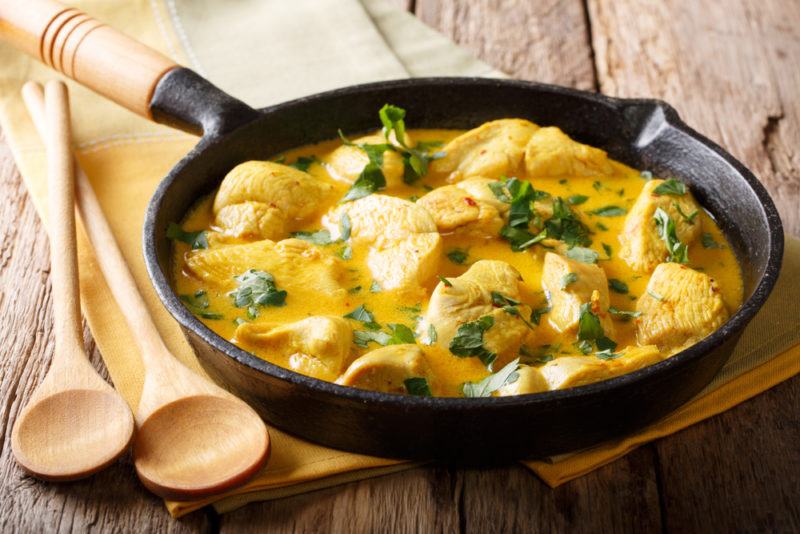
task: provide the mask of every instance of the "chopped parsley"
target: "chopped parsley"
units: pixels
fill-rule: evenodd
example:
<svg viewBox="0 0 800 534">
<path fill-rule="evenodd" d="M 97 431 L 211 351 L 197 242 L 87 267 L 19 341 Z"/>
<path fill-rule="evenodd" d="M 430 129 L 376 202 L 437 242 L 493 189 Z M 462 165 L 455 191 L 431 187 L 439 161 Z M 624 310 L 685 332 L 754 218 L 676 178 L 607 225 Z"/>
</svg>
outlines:
<svg viewBox="0 0 800 534">
<path fill-rule="evenodd" d="M 577 216 L 563 200 L 560 196 L 553 199 L 553 214 L 551 218 L 544 222 L 545 234 L 542 238 L 547 237 L 563 241 L 568 247 L 581 246 L 587 246 L 591 244 L 589 237 L 589 229 L 579 220 Z"/>
<path fill-rule="evenodd" d="M 481 362 L 491 371 L 492 365 L 496 358 L 496 354 L 490 351 L 484 347 L 484 333 L 490 329 L 494 324 L 494 319 L 490 316 L 484 316 L 475 321 L 464 323 L 459 326 L 455 335 L 448 346 L 451 353 L 459 357 L 478 357 Z"/>
<path fill-rule="evenodd" d="M 377 293 L 382 291 L 382 289 L 378 282 L 373 280 L 373 281 L 370 286 L 369 291 L 372 293 Z"/>
<path fill-rule="evenodd" d="M 640 171 L 640 177 L 646 181 L 652 180 L 653 179 L 653 175 L 651 171 L 644 170 L 646 171 Z"/>
<path fill-rule="evenodd" d="M 291 233 L 292 237 L 304 240 L 317 245 L 328 245 L 334 242 L 332 239 L 329 231 L 325 229 L 314 231 L 300 231 Z"/>
<path fill-rule="evenodd" d="M 190 232 L 185 231 L 178 225 L 174 223 L 170 223 L 167 229 L 166 235 L 169 239 L 182 242 L 190 245 L 192 249 L 208 249 L 207 233 L 205 230 Z"/>
<path fill-rule="evenodd" d="M 461 265 L 467 261 L 468 257 L 468 253 L 466 250 L 455 248 L 447 252 L 446 255 L 450 261 L 456 264 Z"/>
<path fill-rule="evenodd" d="M 517 306 L 521 303 L 521 302 L 496 291 L 492 291 L 491 296 L 493 305 L 502 309 L 508 314 L 519 318 L 528 328 L 532 329 L 535 327 L 522 316 Z"/>
<path fill-rule="evenodd" d="M 234 305 L 239 308 L 247 308 L 249 318 L 253 319 L 259 315 L 259 308 L 269 306 L 284 306 L 287 295 L 286 291 L 278 290 L 275 284 L 274 277 L 269 273 L 259 270 L 251 269 L 233 278 L 240 284 L 238 288 L 228 293 L 233 300 Z"/>
<path fill-rule="evenodd" d="M 565 254 L 570 259 L 584 263 L 593 264 L 597 262 L 599 255 L 597 252 L 591 249 L 578 246 L 572 248 L 567 250 Z"/>
<path fill-rule="evenodd" d="M 429 324 L 428 329 L 428 345 L 432 345 L 437 342 L 438 338 L 438 335 L 434 325 L 433 324 Z"/>
<path fill-rule="evenodd" d="M 446 278 L 440 275 L 437 275 L 438 279 L 447 287 L 453 287 L 453 284 Z"/>
<path fill-rule="evenodd" d="M 682 209 L 678 202 L 673 202 L 673 206 L 678 213 L 686 222 L 690 224 L 694 224 L 694 220 L 697 216 L 699 214 L 699 210 L 695 210 L 694 212 L 689 215 L 685 214 Z"/>
<path fill-rule="evenodd" d="M 535 235 L 525 229 L 516 228 L 506 224 L 500 231 L 500 235 L 509 242 L 513 251 L 518 252 L 522 251 L 541 241 L 547 237 L 547 232 L 543 229 L 539 234 Z"/>
<path fill-rule="evenodd" d="M 315 163 L 319 162 L 318 157 L 311 155 L 313 156 L 301 156 L 293 163 L 287 165 L 304 172 L 307 172 L 311 165 Z"/>
<path fill-rule="evenodd" d="M 609 313 L 623 321 L 627 321 L 631 319 L 640 317 L 642 312 L 636 311 L 620 310 L 612 306 L 608 309 Z"/>
<path fill-rule="evenodd" d="M 539 326 L 541 318 L 544 314 L 551 312 L 551 308 L 552 307 L 548 306 L 543 307 L 532 310 L 530 318 L 530 321 L 535 324 Z"/>
<path fill-rule="evenodd" d="M 624 282 L 618 279 L 612 278 L 608 280 L 609 287 L 614 291 L 621 294 L 627 294 L 629 291 L 628 285 Z"/>
<path fill-rule="evenodd" d="M 519 357 L 505 366 L 499 372 L 489 375 L 478 383 L 467 382 L 463 385 L 462 390 L 464 396 L 470 398 L 490 397 L 496 391 L 508 384 L 514 383 L 519 377 L 517 371 L 519 367 Z"/>
<path fill-rule="evenodd" d="M 671 178 L 666 180 L 654 188 L 653 191 L 656 195 L 666 195 L 681 196 L 686 194 L 687 190 L 686 185 L 682 182 Z"/>
<path fill-rule="evenodd" d="M 343 213 L 341 217 L 339 222 L 340 234 L 340 241 L 346 241 L 350 239 L 352 226 L 351 221 L 347 213 Z"/>
<path fill-rule="evenodd" d="M 666 245 L 668 253 L 668 261 L 683 264 L 688 263 L 688 246 L 680 242 L 677 235 L 677 231 L 675 223 L 669 215 L 661 207 L 655 209 L 654 218 L 658 231 L 659 235 Z"/>
<path fill-rule="evenodd" d="M 430 148 L 441 145 L 437 142 L 427 143 L 418 143 L 416 148 L 409 147 L 406 143 L 405 117 L 407 112 L 399 107 L 386 103 L 379 111 L 379 117 L 382 124 L 384 137 L 388 141 L 393 130 L 399 147 L 391 145 L 393 150 L 400 153 L 404 167 L 404 174 L 403 179 L 405 183 L 412 184 L 427 174 L 430 161 L 444 156 L 440 152 L 429 154 Z"/>
<path fill-rule="evenodd" d="M 614 350 L 618 344 L 606 336 L 602 325 L 599 318 L 591 309 L 591 303 L 585 303 L 581 305 L 578 329 L 578 337 L 579 341 L 594 342 L 598 351 L 609 350 Z"/>
<path fill-rule="evenodd" d="M 184 294 L 179 296 L 181 300 L 192 313 L 202 318 L 210 320 L 219 320 L 223 318 L 222 314 L 208 311 L 209 305 L 209 300 L 206 291 L 202 290 L 198 290 L 193 294 Z"/>
<path fill-rule="evenodd" d="M 596 357 L 602 360 L 612 360 L 620 357 L 623 353 L 617 353 L 611 352 L 615 349 L 604 349 L 606 350 L 599 351 L 595 353 Z"/>
<path fill-rule="evenodd" d="M 349 243 L 345 245 L 336 251 L 336 255 L 343 260 L 348 260 L 352 259 L 352 247 Z"/>
<path fill-rule="evenodd" d="M 568 203 L 573 206 L 579 205 L 584 203 L 590 198 L 585 195 L 576 194 L 568 197 L 567 200 Z"/>
<path fill-rule="evenodd" d="M 578 275 L 573 272 L 569 272 L 562 276 L 560 283 L 560 288 L 563 290 L 578 280 Z"/>
<path fill-rule="evenodd" d="M 627 213 L 627 210 L 621 207 L 613 205 L 609 205 L 589 211 L 589 213 L 594 215 L 608 217 L 612 217 L 624 215 Z"/>
<path fill-rule="evenodd" d="M 380 325 L 376 322 L 373 314 L 362 304 L 349 313 L 344 315 L 343 317 L 355 320 L 361 322 L 368 328 L 372 330 L 376 330 L 380 329 Z"/>
<path fill-rule="evenodd" d="M 719 249 L 723 248 L 714 238 L 709 232 L 704 232 L 701 239 L 702 246 L 707 249 Z"/>
<path fill-rule="evenodd" d="M 649 295 L 653 298 L 659 301 L 663 301 L 664 297 L 658 293 L 657 293 L 653 291 L 648 288 L 646 291 L 648 295 Z"/>
<path fill-rule="evenodd" d="M 409 394 L 414 396 L 431 397 L 432 393 L 426 378 L 422 377 L 412 377 L 404 380 L 404 385 L 406 390 Z"/>
<path fill-rule="evenodd" d="M 611 258 L 613 251 L 611 246 L 605 243 L 602 243 L 602 247 L 607 256 L 608 259 L 612 259 Z"/>
<path fill-rule="evenodd" d="M 389 332 L 376 329 L 369 331 L 359 331 L 357 330 L 353 332 L 353 343 L 360 347 L 366 348 L 371 341 L 383 346 L 402 344 L 411 344 L 415 343 L 415 337 L 413 332 L 408 326 L 397 323 L 389 323 L 387 325 Z M 365 323 L 365 326 L 370 327 L 369 323 Z"/>
</svg>

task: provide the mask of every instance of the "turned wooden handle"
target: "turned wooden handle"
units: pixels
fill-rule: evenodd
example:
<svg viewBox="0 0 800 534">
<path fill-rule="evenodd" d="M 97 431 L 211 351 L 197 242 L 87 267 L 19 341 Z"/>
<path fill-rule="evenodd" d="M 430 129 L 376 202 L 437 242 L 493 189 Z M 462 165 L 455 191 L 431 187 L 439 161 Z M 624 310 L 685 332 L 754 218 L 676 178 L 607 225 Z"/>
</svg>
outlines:
<svg viewBox="0 0 800 534">
<path fill-rule="evenodd" d="M 51 244 L 51 274 L 53 297 L 55 337 L 57 346 L 56 355 L 76 353 L 65 348 L 83 347 L 79 292 L 76 235 L 74 211 L 75 183 L 73 156 L 71 151 L 70 116 L 66 86 L 61 82 L 52 81 L 46 85 L 46 118 L 49 125 L 45 137 L 47 158 L 48 190 L 48 222 Z"/>
<path fill-rule="evenodd" d="M 75 9 L 51 0 L 0 0 L 0 38 L 62 73 L 132 111 L 151 120 L 150 103 L 155 87 L 162 76 L 178 65 L 167 57 Z"/>
</svg>

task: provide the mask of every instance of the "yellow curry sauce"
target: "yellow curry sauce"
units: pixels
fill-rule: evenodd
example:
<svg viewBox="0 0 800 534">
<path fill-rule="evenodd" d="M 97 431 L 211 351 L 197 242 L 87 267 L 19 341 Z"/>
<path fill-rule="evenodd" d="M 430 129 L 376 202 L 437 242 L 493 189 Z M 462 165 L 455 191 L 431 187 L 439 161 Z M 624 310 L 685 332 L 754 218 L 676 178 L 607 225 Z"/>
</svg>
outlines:
<svg viewBox="0 0 800 534">
<path fill-rule="evenodd" d="M 284 306 L 261 306 L 256 317 L 248 316 L 247 309 L 236 306 L 230 293 L 236 286 L 232 280 L 228 285 L 210 284 L 187 268 L 187 258 L 199 252 L 186 243 L 175 240 L 173 272 L 174 289 L 209 328 L 237 345 L 270 362 L 288 368 L 290 356 L 237 338 L 236 331 L 241 323 L 290 323 L 312 316 L 343 316 L 364 305 L 384 331 L 389 333 L 388 324 L 402 324 L 413 330 L 428 306 L 428 300 L 435 287 L 462 274 L 479 259 L 506 261 L 520 273 L 519 300 L 540 316 L 527 319 L 531 330 L 520 350 L 522 363 L 539 368 L 570 355 L 597 361 L 598 357 L 579 348 L 575 331 L 559 332 L 547 317 L 548 300 L 541 283 L 544 255 L 553 249 L 542 242 L 515 253 L 506 239 L 442 232 L 441 256 L 435 276 L 425 281 L 421 291 L 383 290 L 377 287 L 366 261 L 371 244 L 336 242 L 317 246 L 343 263 L 348 272 L 341 294 L 332 297 L 298 289 L 287 293 Z M 536 178 L 519 169 L 513 175 L 522 180 L 530 180 L 535 190 L 564 199 L 591 232 L 589 248 L 597 253 L 597 262 L 608 279 L 624 283 L 609 291 L 610 306 L 618 310 L 635 310 L 638 298 L 647 298 L 648 273 L 636 272 L 618 255 L 626 214 L 607 216 L 591 212 L 611 205 L 629 213 L 650 176 L 612 160 L 613 172 L 605 176 L 567 176 L 559 178 Z M 722 233 L 709 215 L 701 209 L 694 220 L 702 226 L 703 236 L 688 244 L 688 266 L 716 280 L 727 312 L 732 314 L 742 302 L 742 282 L 738 264 Z M 290 221 L 285 237 L 299 231 L 313 232 L 322 228 L 322 217 L 337 206 L 352 184 L 336 178 L 327 158 L 342 143 L 338 140 L 297 148 L 274 159 L 290 164 L 304 157 L 314 157 L 306 172 L 334 188 L 302 222 Z M 424 345 L 418 332 L 417 342 L 430 366 L 434 396 L 463 396 L 463 383 L 477 383 L 492 373 L 479 357 L 456 357 L 444 343 Z M 185 232 L 206 231 L 209 250 L 255 240 L 232 236 L 214 224 L 213 196 L 200 200 L 180 225 Z M 397 183 L 375 193 L 415 201 L 433 190 L 451 183 L 452 176 L 430 172 L 412 184 Z M 637 324 L 640 320 L 613 316 L 614 340 L 618 348 L 637 345 Z M 408 130 L 408 136 L 416 142 L 440 142 L 443 146 L 465 132 L 453 130 Z M 350 344 L 348 363 L 381 345 L 369 342 L 366 347 Z M 513 355 L 498 359 L 490 369 L 495 372 L 511 360 Z M 353 330 L 367 330 L 359 320 L 349 319 Z M 290 285 L 286 280 L 274 280 L 278 290 Z M 605 378 L 599 375 L 579 383 Z M 621 373 L 609 369 L 607 376 Z M 431 147 L 430 153 L 443 148 Z M 663 351 L 662 358 L 672 351 Z"/>
</svg>

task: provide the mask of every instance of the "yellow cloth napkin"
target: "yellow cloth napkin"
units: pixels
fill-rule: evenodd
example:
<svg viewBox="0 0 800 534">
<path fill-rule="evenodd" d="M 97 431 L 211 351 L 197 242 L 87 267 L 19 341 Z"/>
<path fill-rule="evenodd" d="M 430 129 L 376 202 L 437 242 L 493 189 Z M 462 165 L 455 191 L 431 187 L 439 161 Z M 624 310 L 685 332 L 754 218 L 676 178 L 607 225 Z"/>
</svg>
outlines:
<svg viewBox="0 0 800 534">
<path fill-rule="evenodd" d="M 68 2 L 111 24 L 210 78 L 216 84 L 256 107 L 348 84 L 414 75 L 502 75 L 470 56 L 408 14 L 390 8 L 380 0 L 242 0 L 233 3 L 220 0 L 85 0 Z M 194 370 L 203 373 L 180 330 L 161 305 L 149 283 L 141 255 L 141 231 L 144 208 L 159 179 L 195 144 L 197 138 L 142 120 L 69 81 L 74 119 L 76 154 L 94 187 L 117 239 L 169 349 Z M 670 433 L 726 409 L 800 372 L 800 347 L 786 351 L 800 339 L 796 321 L 781 313 L 800 298 L 800 241 L 789 241 L 783 275 L 771 300 L 744 335 L 732 360 L 703 394 L 661 422 L 632 437 L 576 454 L 526 464 L 549 484 L 556 485 L 613 460 L 642 443 Z M 211 503 L 220 511 L 228 511 L 251 501 L 277 498 L 404 469 L 416 464 L 346 453 L 311 444 L 271 428 L 273 452 L 267 468 L 245 486 L 230 493 L 194 503 L 166 502 L 175 517 Z M 82 307 L 114 384 L 133 408 L 138 403 L 143 374 L 136 346 L 97 266 L 95 256 L 82 230 L 78 230 Z M 58 75 L 6 46 L 0 44 L 0 123 L 39 213 L 45 217 L 46 185 L 44 151 L 18 94 L 24 81 L 53 79 Z"/>
</svg>

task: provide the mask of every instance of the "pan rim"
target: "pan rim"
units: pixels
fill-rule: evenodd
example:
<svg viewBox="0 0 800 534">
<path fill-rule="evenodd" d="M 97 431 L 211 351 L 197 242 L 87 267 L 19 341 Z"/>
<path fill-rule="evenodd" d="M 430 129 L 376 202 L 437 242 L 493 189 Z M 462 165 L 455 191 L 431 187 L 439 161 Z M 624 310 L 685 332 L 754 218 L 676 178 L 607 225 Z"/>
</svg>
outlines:
<svg viewBox="0 0 800 534">
<path fill-rule="evenodd" d="M 586 399 L 643 382 L 694 362 L 728 341 L 735 340 L 764 304 L 775 285 L 781 268 L 784 243 L 783 227 L 775 205 L 765 188 L 749 169 L 718 145 L 684 123 L 669 104 L 658 99 L 620 98 L 549 84 L 516 80 L 469 77 L 431 77 L 375 82 L 350 86 L 302 97 L 261 109 L 264 114 L 316 101 L 359 92 L 420 86 L 441 89 L 457 85 L 510 86 L 564 94 L 616 108 L 623 106 L 647 106 L 660 109 L 667 124 L 710 149 L 714 155 L 733 167 L 758 199 L 770 236 L 764 272 L 750 295 L 724 325 L 698 343 L 657 363 L 623 375 L 578 387 L 505 397 L 471 398 L 445 397 L 419 397 L 365 390 L 344 386 L 303 375 L 268 362 L 240 348 L 212 331 L 183 306 L 158 263 L 157 251 L 156 218 L 166 194 L 184 165 L 210 146 L 221 141 L 225 137 L 204 137 L 170 172 L 161 182 L 153 194 L 146 210 L 143 237 L 144 256 L 148 274 L 161 302 L 176 321 L 212 347 L 252 370 L 309 390 L 354 402 L 398 406 L 440 411 L 460 410 L 467 408 L 490 410 Z"/>
</svg>

